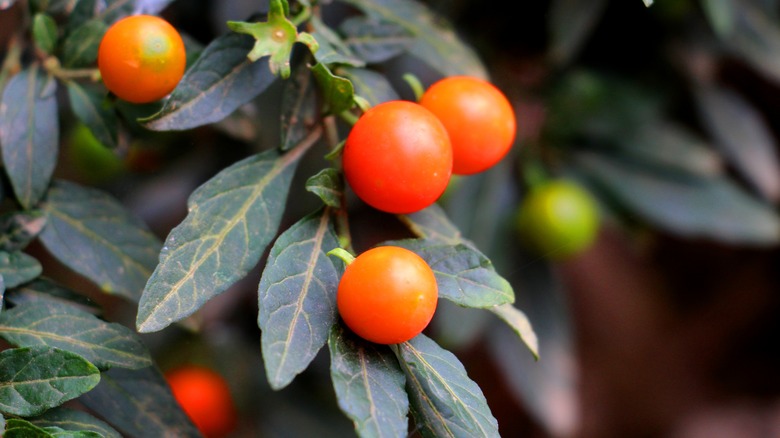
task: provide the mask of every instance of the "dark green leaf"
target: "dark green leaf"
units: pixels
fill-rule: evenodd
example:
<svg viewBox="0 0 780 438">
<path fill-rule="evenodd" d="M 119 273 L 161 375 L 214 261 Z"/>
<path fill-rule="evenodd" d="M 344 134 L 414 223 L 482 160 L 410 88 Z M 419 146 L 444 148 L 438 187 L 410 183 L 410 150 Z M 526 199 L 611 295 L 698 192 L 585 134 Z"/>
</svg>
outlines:
<svg viewBox="0 0 780 438">
<path fill-rule="evenodd" d="M 97 15 L 98 0 L 77 0 L 70 14 L 68 15 L 64 33 L 69 34 L 76 29 Z"/>
<path fill-rule="evenodd" d="M 12 252 L 24 249 L 40 232 L 46 223 L 46 217 L 39 211 L 17 211 L 8 213 L 0 217 L 0 251 Z"/>
<path fill-rule="evenodd" d="M 108 27 L 104 22 L 98 19 L 92 19 L 85 22 L 73 30 L 65 39 L 63 47 L 63 66 L 70 68 L 80 68 L 94 65 L 97 59 L 98 49 L 100 42 Z"/>
<path fill-rule="evenodd" d="M 773 245 L 780 242 L 780 218 L 772 206 L 762 203 L 724 177 L 705 178 L 694 175 L 685 176 L 643 166 L 639 163 L 625 162 L 594 154 L 580 154 L 575 162 L 582 171 L 620 203 L 646 221 L 670 232 L 690 238 L 704 238 L 727 243 L 762 246 Z"/>
<path fill-rule="evenodd" d="M 104 321 L 91 314 L 76 307 L 58 302 L 42 300 L 7 309 L 0 317 L 0 336 L 12 345 L 23 347 L 45 345 L 76 353 L 101 369 L 107 369 L 114 366 L 134 369 L 150 366 L 152 362 L 148 351 L 136 334 L 125 326 Z"/>
<path fill-rule="evenodd" d="M 372 70 L 357 68 L 344 67 L 339 69 L 338 73 L 351 81 L 354 87 L 354 93 L 359 96 L 365 99 L 373 106 L 388 101 L 401 99 L 398 94 L 384 75 Z"/>
<path fill-rule="evenodd" d="M 339 114 L 344 111 L 349 110 L 354 105 L 354 93 L 353 84 L 348 79 L 334 75 L 327 66 L 321 63 L 317 63 L 310 68 L 313 73 L 322 91 L 324 99 L 327 104 L 327 110 L 332 114 Z"/>
<path fill-rule="evenodd" d="M 331 168 L 326 168 L 308 179 L 306 183 L 306 190 L 315 194 L 321 198 L 325 205 L 337 208 L 340 206 L 344 188 L 343 181 L 338 170 Z"/>
<path fill-rule="evenodd" d="M 363 10 L 367 15 L 375 20 L 394 24 L 402 28 L 415 38 L 408 49 L 410 53 L 445 76 L 456 75 L 466 75 L 484 78 L 488 77 L 486 69 L 475 52 L 458 37 L 450 25 L 443 23 L 440 16 L 434 13 L 422 3 L 411 0 L 340 0 Z"/>
<path fill-rule="evenodd" d="M 139 437 L 202 437 L 185 413 L 179 408 L 167 383 L 157 368 L 150 367 L 139 370 L 129 370 L 117 368 L 105 372 L 99 385 L 79 399 L 84 405 L 95 412 L 120 431 L 124 436 Z"/>
<path fill-rule="evenodd" d="M 22 419 L 9 419 L 8 423 L 8 427 L 5 431 L 4 438 L 100 438 L 104 436 L 99 433 L 92 431 L 68 430 L 54 426 L 43 426 L 32 423 Z"/>
<path fill-rule="evenodd" d="M 495 314 L 505 322 L 519 336 L 530 350 L 537 360 L 539 357 L 539 352 L 538 339 L 526 315 L 521 311 L 515 307 L 509 304 L 506 304 L 489 308 L 489 310 Z"/>
<path fill-rule="evenodd" d="M 78 118 L 87 126 L 98 141 L 104 146 L 113 149 L 117 147 L 118 139 L 118 118 L 104 88 L 99 86 L 82 84 L 72 81 L 67 81 L 66 85 L 71 107 Z"/>
<path fill-rule="evenodd" d="M 571 60 L 586 41 L 605 8 L 607 0 L 555 0 L 551 2 L 548 18 L 548 25 L 550 37 L 550 57 L 556 64 L 564 64 Z"/>
<path fill-rule="evenodd" d="M 76 305 L 91 313 L 99 313 L 99 306 L 88 298 L 82 295 L 76 293 L 44 277 L 39 277 L 33 280 L 15 288 L 6 295 L 6 301 L 16 306 L 26 305 L 26 303 L 41 301 L 51 301 L 71 305 Z"/>
<path fill-rule="evenodd" d="M 31 208 L 39 201 L 47 189 L 57 160 L 59 135 L 56 94 L 56 81 L 35 65 L 14 76 L 5 87 L 0 105 L 0 146 L 2 146 L 2 157 L 17 198 L 24 208 Z"/>
<path fill-rule="evenodd" d="M 267 57 L 251 63 L 247 58 L 247 52 L 252 48 L 254 40 L 248 36 L 231 32 L 212 41 L 188 70 L 176 88 L 165 102 L 163 109 L 143 122 L 147 128 L 160 131 L 188 129 L 222 120 L 239 107 L 252 100 L 277 79 L 270 71 Z"/>
<path fill-rule="evenodd" d="M 324 210 L 301 220 L 279 236 L 271 250 L 258 287 L 259 305 L 258 324 L 262 333 L 262 349 L 267 377 L 272 388 L 281 389 L 290 383 L 296 375 L 305 370 L 327 340 L 329 331 L 337 319 L 336 302 L 336 292 L 339 280 L 339 273 L 327 252 L 339 246 L 328 211 Z"/>
<path fill-rule="evenodd" d="M 427 208 L 414 213 L 400 216 L 400 218 L 410 229 L 414 234 L 429 241 L 434 241 L 440 243 L 446 243 L 454 245 L 462 243 L 467 244 L 466 240 L 462 235 L 460 231 L 450 220 L 447 216 L 445 211 L 437 204 L 433 204 Z"/>
<path fill-rule="evenodd" d="M 392 352 L 384 346 L 364 341 L 338 324 L 333 326 L 328 341 L 331 360 L 330 373 L 340 409 L 353 421 L 358 437 L 399 437 L 407 435 L 409 402 L 405 389 L 405 376 Z"/>
<path fill-rule="evenodd" d="M 360 58 L 369 63 L 380 63 L 388 60 L 404 52 L 413 42 L 412 36 L 402 27 L 394 23 L 381 21 L 365 16 L 356 16 L 345 19 L 340 26 L 340 31 L 346 35 L 345 44 Z"/>
<path fill-rule="evenodd" d="M 763 115 L 744 98 L 735 93 L 725 89 L 714 87 L 700 87 L 694 91 L 698 108 L 704 124 L 714 139 L 714 143 L 724 155 L 734 166 L 757 190 L 764 197 L 774 202 L 780 200 L 780 161 L 777 154 L 777 143 L 772 132 Z"/>
<path fill-rule="evenodd" d="M 38 260 L 31 256 L 22 252 L 6 252 L 0 251 L 0 274 L 3 277 L 5 288 L 12 288 L 34 279 L 40 275 L 42 271 L 42 267 Z"/>
<path fill-rule="evenodd" d="M 133 216 L 115 199 L 102 191 L 63 181 L 57 181 L 50 190 L 43 208 L 48 217 L 46 226 L 38 238 L 48 251 L 64 264 L 92 281 L 107 293 L 116 294 L 137 301 L 145 283 L 156 264 L 160 243 L 141 221 Z"/>
<path fill-rule="evenodd" d="M 285 82 L 282 98 L 281 121 L 281 138 L 282 142 L 281 149 L 285 151 L 290 149 L 308 135 L 318 121 L 318 112 L 315 82 L 312 74 L 307 65 L 302 62 L 293 72 L 292 77 Z"/>
<path fill-rule="evenodd" d="M 60 407 L 48 411 L 41 416 L 31 419 L 32 423 L 39 427 L 57 427 L 64 430 L 71 431 L 86 431 L 96 433 L 100 436 L 106 438 L 122 438 L 120 434 L 112 427 L 106 423 L 94 417 L 88 413 L 80 410 L 70 409 Z"/>
<path fill-rule="evenodd" d="M 444 244 L 432 240 L 420 239 L 408 239 L 404 240 L 384 242 L 385 245 L 394 245 L 406 248 L 415 252 L 427 262 L 433 270 L 436 277 L 440 297 L 448 299 L 464 307 L 486 308 L 498 305 L 514 302 L 514 292 L 509 282 L 498 274 L 489 259 L 477 250 L 462 244 Z"/>
<path fill-rule="evenodd" d="M 0 411 L 9 414 L 23 416 L 39 415 L 50 408 L 55 407 L 92 389 L 100 380 L 100 372 L 96 367 L 74 353 L 47 347 L 33 347 L 10 349 L 0 352 Z"/>
<path fill-rule="evenodd" d="M 124 17 L 133 13 L 134 11 L 137 0 L 105 0 L 107 1 L 102 1 L 98 4 L 99 12 L 96 16 L 96 18 L 106 23 L 112 23 Z"/>
<path fill-rule="evenodd" d="M 421 434 L 426 437 L 499 437 L 498 425 L 479 386 L 469 378 L 462 364 L 452 353 L 439 347 L 435 342 L 423 335 L 419 335 L 409 341 L 392 346 L 407 377 L 407 391 L 416 424 Z"/>
<path fill-rule="evenodd" d="M 320 20 L 314 16 L 311 22 L 314 29 L 312 35 L 319 45 L 318 50 L 314 54 L 315 60 L 319 63 L 330 65 L 337 64 L 342 64 L 360 67 L 366 64 L 363 61 L 354 55 L 351 50 L 338 35 L 329 27 Z"/>
<path fill-rule="evenodd" d="M 137 326 L 140 332 L 157 331 L 192 314 L 207 301 L 222 292 L 235 282 L 244 277 L 255 266 L 278 230 L 293 175 L 300 157 L 310 144 L 309 141 L 284 154 L 274 149 L 245 159 L 225 169 L 195 191 L 188 201 L 189 212 L 185 220 L 171 231 L 160 254 L 160 262 L 146 285 L 139 307 Z"/>
<path fill-rule="evenodd" d="M 33 26 L 32 30 L 35 43 L 38 49 L 47 54 L 51 54 L 54 50 L 56 46 L 58 36 L 57 33 L 57 25 L 54 19 L 49 15 L 42 13 L 36 13 L 33 18 Z"/>
</svg>

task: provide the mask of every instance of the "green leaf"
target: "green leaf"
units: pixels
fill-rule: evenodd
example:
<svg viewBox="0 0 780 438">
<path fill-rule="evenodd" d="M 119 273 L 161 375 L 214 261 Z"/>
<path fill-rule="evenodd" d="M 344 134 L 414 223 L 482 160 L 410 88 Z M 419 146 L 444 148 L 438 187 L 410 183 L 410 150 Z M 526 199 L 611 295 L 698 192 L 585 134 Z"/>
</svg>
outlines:
<svg viewBox="0 0 780 438">
<path fill-rule="evenodd" d="M 54 19 L 49 15 L 42 13 L 36 13 L 33 18 L 33 24 L 32 28 L 33 38 L 38 49 L 47 54 L 51 54 L 54 50 L 56 46 L 58 36 L 57 33 L 57 25 Z"/>
<path fill-rule="evenodd" d="M 340 274 L 333 261 L 326 253 L 339 245 L 328 210 L 323 210 L 301 220 L 279 236 L 272 248 L 258 287 L 259 304 L 258 325 L 261 330 L 262 351 L 268 380 L 272 388 L 281 389 L 290 383 L 296 375 L 305 370 L 327 340 L 330 329 L 337 320 L 336 297 Z"/>
<path fill-rule="evenodd" d="M 91 313 L 98 313 L 100 309 L 98 305 L 86 297 L 62 286 L 47 278 L 43 277 L 39 277 L 33 280 L 15 288 L 5 295 L 6 301 L 16 306 L 26 305 L 26 303 L 41 301 L 49 301 L 71 305 L 76 305 Z"/>
<path fill-rule="evenodd" d="M 340 207 L 344 189 L 344 184 L 340 172 L 333 168 L 326 168 L 309 178 L 306 183 L 306 190 L 315 194 L 321 198 L 325 205 L 336 208 Z"/>
<path fill-rule="evenodd" d="M 537 360 L 539 359 L 539 343 L 536 335 L 527 316 L 520 310 L 514 306 L 509 304 L 497 306 L 488 309 L 506 323 L 523 341 Z"/>
<path fill-rule="evenodd" d="M 315 59 L 319 63 L 330 65 L 339 64 L 349 65 L 359 67 L 365 66 L 365 62 L 358 58 L 345 43 L 337 33 L 315 16 L 311 20 L 311 24 L 313 28 L 312 37 L 316 40 L 319 47 L 314 54 Z"/>
<path fill-rule="evenodd" d="M 714 143 L 739 172 L 765 198 L 774 202 L 780 200 L 780 163 L 777 152 L 777 144 L 772 131 L 763 115 L 744 98 L 734 92 L 713 86 L 694 89 L 694 95 L 698 109 L 704 125 L 714 139 Z"/>
<path fill-rule="evenodd" d="M 436 14 L 421 2 L 410 0 L 339 0 L 361 9 L 372 19 L 397 25 L 415 38 L 407 51 L 423 62 L 445 76 L 458 75 L 466 75 L 484 78 L 488 77 L 486 69 L 476 53 L 458 37 L 451 25 L 442 22 L 441 16 Z"/>
<path fill-rule="evenodd" d="M 780 218 L 772 206 L 763 203 L 741 189 L 725 177 L 706 178 L 695 175 L 682 175 L 628 161 L 611 158 L 602 155 L 581 153 L 576 156 L 575 163 L 585 173 L 587 178 L 598 184 L 600 188 L 643 220 L 669 232 L 690 238 L 701 238 L 741 245 L 762 246 L 774 245 L 780 242 Z"/>
<path fill-rule="evenodd" d="M 498 274 L 489 259 L 477 250 L 463 244 L 443 244 L 432 240 L 420 239 L 406 239 L 402 240 L 384 242 L 383 245 L 394 245 L 406 248 L 416 253 L 428 263 L 434 272 L 437 281 L 440 297 L 448 299 L 459 305 L 466 307 L 486 308 L 498 305 L 514 302 L 514 292 L 509 282 Z"/>
<path fill-rule="evenodd" d="M 356 56 L 368 63 L 381 63 L 401 54 L 408 49 L 413 42 L 412 35 L 400 25 L 364 16 L 347 17 L 339 26 L 340 31 L 346 36 L 344 42 Z"/>
<path fill-rule="evenodd" d="M 463 243 L 468 245 L 468 242 L 462 235 L 460 230 L 451 222 L 446 213 L 439 204 L 433 204 L 427 208 L 411 214 L 403 215 L 399 216 L 400 220 L 405 223 L 414 234 L 429 241 L 454 245 Z"/>
<path fill-rule="evenodd" d="M 97 6 L 97 0 L 77 0 L 71 12 L 68 16 L 65 26 L 65 35 L 69 34 L 89 20 L 95 17 Z"/>
<path fill-rule="evenodd" d="M 71 106 L 76 115 L 89 129 L 97 140 L 104 146 L 115 150 L 118 144 L 118 118 L 114 109 L 107 97 L 105 89 L 101 86 L 82 84 L 72 81 L 66 81 L 66 85 Z"/>
<path fill-rule="evenodd" d="M 274 239 L 281 220 L 293 175 L 300 157 L 311 144 L 313 140 L 283 154 L 274 149 L 242 160 L 225 169 L 196 190 L 189 198 L 187 218 L 170 232 L 160 255 L 160 261 L 148 282 L 142 296 L 136 321 L 138 330 L 142 332 L 157 331 L 192 314 L 207 301 L 244 277 L 257 263 L 270 242 Z"/>
<path fill-rule="evenodd" d="M 454 355 L 438 346 L 435 342 L 423 335 L 419 335 L 411 340 L 392 347 L 407 378 L 407 390 L 413 415 L 420 433 L 425 437 L 461 436 L 466 437 L 499 437 L 498 425 L 479 386 L 469 378 L 464 367 Z"/>
<path fill-rule="evenodd" d="M 322 91 L 323 97 L 327 105 L 326 110 L 332 114 L 339 114 L 347 110 L 351 109 L 354 103 L 354 93 L 353 84 L 347 79 L 336 75 L 325 65 L 320 62 L 310 67 Z"/>
<path fill-rule="evenodd" d="M 51 427 L 56 427 L 66 431 L 83 432 L 92 432 L 103 438 L 123 438 L 113 427 L 84 411 L 59 407 L 49 410 L 42 415 L 31 419 L 31 422 L 35 425 L 42 428 Z"/>
<path fill-rule="evenodd" d="M 8 420 L 8 426 L 4 434 L 4 438 L 100 438 L 104 436 L 99 433 L 92 431 L 67 430 L 56 426 L 42 426 L 17 418 Z"/>
<path fill-rule="evenodd" d="M 124 17 L 133 13 L 134 11 L 137 0 L 106 0 L 104 1 L 100 1 L 99 6 L 101 8 L 95 18 L 106 23 L 112 23 Z"/>
<path fill-rule="evenodd" d="M 328 341 L 331 360 L 330 370 L 331 378 L 340 409 L 353 421 L 358 437 L 393 437 L 408 436 L 408 423 L 409 401 L 405 389 L 405 376 L 392 352 L 386 347 L 364 341 L 338 324 L 333 326 Z"/>
<path fill-rule="evenodd" d="M 65 39 L 63 46 L 63 65 L 68 68 L 80 68 L 94 65 L 97 59 L 99 45 L 108 27 L 105 22 L 98 19 L 92 19 L 85 22 L 71 32 Z"/>
<path fill-rule="evenodd" d="M 607 4 L 607 0 L 555 0 L 551 2 L 548 18 L 548 24 L 550 39 L 549 55 L 555 64 L 566 64 L 572 59 L 585 42 L 601 16 Z"/>
<path fill-rule="evenodd" d="M 116 368 L 103 373 L 101 384 L 78 400 L 116 428 L 125 436 L 140 437 L 202 437 L 185 413 L 181 410 L 164 378 L 157 368 L 151 367 L 138 370 L 131 370 Z"/>
<path fill-rule="evenodd" d="M 76 307 L 53 301 L 37 301 L 5 310 L 0 317 L 0 336 L 12 345 L 23 347 L 46 345 L 75 353 L 89 361 L 100 369 L 107 369 L 115 366 L 136 369 L 150 366 L 152 362 L 149 352 L 135 333 L 123 325 L 104 321 L 91 314 Z"/>
<path fill-rule="evenodd" d="M 392 86 L 387 77 L 375 71 L 366 69 L 346 67 L 339 68 L 338 73 L 352 82 L 355 94 L 367 100 L 373 106 L 388 101 L 400 99 L 399 95 Z"/>
<path fill-rule="evenodd" d="M 67 401 L 75 398 L 94 388 L 100 380 L 100 372 L 95 366 L 73 353 L 48 347 L 33 347 L 10 349 L 0 352 L 0 412 L 13 415 L 26 416 L 38 415 L 50 408 L 58 406 Z"/>
<path fill-rule="evenodd" d="M 11 252 L 22 250 L 40 233 L 46 222 L 46 218 L 41 211 L 13 211 L 0 216 L 0 251 Z"/>
<path fill-rule="evenodd" d="M 723 41 L 728 49 L 748 62 L 760 73 L 774 81 L 780 80 L 780 29 L 775 18 L 761 10 L 754 2 L 740 2 L 734 7 L 733 30 Z"/>
<path fill-rule="evenodd" d="M 18 200 L 25 209 L 32 208 L 46 192 L 57 160 L 59 135 L 56 94 L 56 80 L 34 65 L 11 78 L 3 91 L 2 100 L 0 104 L 0 143 L 3 161 Z"/>
<path fill-rule="evenodd" d="M 42 267 L 38 260 L 27 254 L 19 251 L 13 252 L 8 252 L 0 251 L 0 274 L 3 277 L 5 288 L 12 288 L 34 279 L 40 275 L 42 271 Z"/>
<path fill-rule="evenodd" d="M 232 33 L 228 33 L 211 41 L 198 58 L 186 72 L 182 79 L 165 103 L 161 111 L 142 121 L 147 128 L 160 131 L 189 129 L 222 120 L 238 108 L 255 98 L 277 79 L 270 71 L 267 59 L 256 62 L 249 61 L 246 56 L 247 51 L 251 48 L 253 40 L 249 36 Z"/>
<path fill-rule="evenodd" d="M 290 149 L 304 139 L 314 128 L 319 121 L 319 116 L 316 95 L 316 85 L 311 72 L 305 63 L 301 63 L 293 72 L 292 78 L 284 82 L 282 94 L 281 113 L 281 150 L 285 151 Z"/>
<path fill-rule="evenodd" d="M 99 190 L 64 181 L 55 181 L 43 205 L 43 210 L 47 215 L 47 224 L 39 237 L 40 241 L 51 254 L 67 266 L 92 281 L 104 291 L 137 301 L 146 281 L 156 264 L 160 243 L 154 234 L 138 219 L 133 216 L 114 198 Z"/>
<path fill-rule="evenodd" d="M 733 33 L 737 5 L 731 0 L 701 0 L 700 3 L 703 11 L 710 24 L 717 35 L 722 38 L 727 38 Z"/>
</svg>

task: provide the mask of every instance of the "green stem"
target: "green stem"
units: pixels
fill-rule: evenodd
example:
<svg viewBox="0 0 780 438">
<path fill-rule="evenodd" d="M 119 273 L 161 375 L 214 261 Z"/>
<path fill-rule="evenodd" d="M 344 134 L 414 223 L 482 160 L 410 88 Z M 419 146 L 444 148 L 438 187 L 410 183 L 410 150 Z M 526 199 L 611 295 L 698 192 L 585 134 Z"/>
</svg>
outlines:
<svg viewBox="0 0 780 438">
<path fill-rule="evenodd" d="M 342 260 L 348 266 L 355 260 L 355 256 L 348 251 L 341 247 L 337 247 L 327 253 L 328 256 L 332 256 L 337 257 Z"/>
<path fill-rule="evenodd" d="M 64 80 L 88 79 L 94 82 L 99 81 L 101 77 L 99 69 L 71 69 L 63 68 L 57 58 L 53 57 L 50 57 L 45 59 L 43 64 L 45 69 L 51 74 L 59 79 Z"/>
<path fill-rule="evenodd" d="M 347 210 L 347 201 L 345 191 L 342 189 L 340 197 L 340 207 L 335 211 L 336 221 L 336 232 L 338 236 L 341 247 L 349 251 L 354 251 L 352 247 L 352 241 Z M 335 117 L 329 116 L 324 119 L 325 133 L 327 141 L 331 147 L 331 151 L 328 155 L 336 155 L 345 142 L 339 140 Z M 331 158 L 334 166 L 339 172 L 343 183 L 344 179 L 340 159 Z"/>
<path fill-rule="evenodd" d="M 416 102 L 420 101 L 425 90 L 424 87 L 418 78 L 414 74 L 408 73 L 402 76 L 404 80 L 408 83 L 414 93 Z"/>
</svg>

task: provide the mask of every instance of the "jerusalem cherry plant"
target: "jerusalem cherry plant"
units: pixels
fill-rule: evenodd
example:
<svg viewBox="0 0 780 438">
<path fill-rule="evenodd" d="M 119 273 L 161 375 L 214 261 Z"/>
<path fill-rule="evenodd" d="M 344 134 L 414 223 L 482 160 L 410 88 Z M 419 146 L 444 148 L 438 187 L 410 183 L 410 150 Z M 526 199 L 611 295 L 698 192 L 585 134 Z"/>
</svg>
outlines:
<svg viewBox="0 0 780 438">
<path fill-rule="evenodd" d="M 268 10 L 227 22 L 223 33 L 200 42 L 164 17 L 178 2 L 134 0 L 0 1 L 1 13 L 22 17 L 8 39 L 0 73 L 0 144 L 4 166 L 0 253 L 0 338 L 0 423 L 8 436 L 197 436 L 202 432 L 180 405 L 145 339 L 179 328 L 198 331 L 198 312 L 217 296 L 234 293 L 234 285 L 256 278 L 260 351 L 243 352 L 261 358 L 267 384 L 280 394 L 324 352 L 337 402 L 359 436 L 407 436 L 410 422 L 423 436 L 498 436 L 500 430 L 484 395 L 459 359 L 426 330 L 439 298 L 490 316 L 509 326 L 537 357 L 536 337 L 527 318 L 514 304 L 514 290 L 483 252 L 458 229 L 438 203 L 453 173 L 453 146 L 447 124 L 421 102 L 425 83 L 452 76 L 490 82 L 479 56 L 424 3 L 410 0 L 269 1 Z M 188 133 L 217 131 L 232 144 L 252 142 L 237 125 L 278 126 L 278 140 L 254 143 L 195 186 L 176 225 L 156 232 L 120 199 L 118 186 L 91 184 L 69 174 L 64 149 L 72 137 L 65 121 L 90 131 L 94 140 L 126 163 L 137 144 Z M 514 136 L 514 113 L 502 107 L 502 146 L 488 160 L 463 173 L 480 173 L 503 157 Z M 387 67 L 397 59 L 411 60 L 430 76 L 422 79 Z M 121 323 L 107 305 L 130 309 L 136 326 Z M 124 165 L 114 178 L 137 183 L 150 175 L 129 172 Z M 375 258 L 368 269 L 353 264 L 368 252 L 393 255 Z M 367 242 L 352 236 L 357 227 L 381 237 Z M 348 270 L 356 271 L 350 285 L 340 285 Z M 126 71 L 122 56 L 142 67 Z M 376 209 L 378 221 L 356 213 Z M 375 299 L 356 302 L 364 291 Z M 351 287 L 352 298 L 337 296 Z"/>
</svg>

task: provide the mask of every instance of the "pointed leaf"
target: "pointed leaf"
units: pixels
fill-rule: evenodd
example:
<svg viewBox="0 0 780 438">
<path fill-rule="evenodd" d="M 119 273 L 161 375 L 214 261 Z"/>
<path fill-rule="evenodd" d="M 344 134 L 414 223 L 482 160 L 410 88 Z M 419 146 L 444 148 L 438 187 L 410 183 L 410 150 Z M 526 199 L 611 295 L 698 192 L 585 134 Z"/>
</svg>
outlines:
<svg viewBox="0 0 780 438">
<path fill-rule="evenodd" d="M 37 259 L 22 252 L 6 252 L 0 251 L 0 273 L 4 280 L 4 284 L 6 288 L 12 288 L 34 279 L 40 275 L 42 271 L 42 267 Z"/>
<path fill-rule="evenodd" d="M 427 6 L 422 3 L 410 0 L 340 0 L 362 10 L 373 19 L 394 24 L 402 28 L 414 37 L 408 51 L 421 61 L 435 69 L 445 76 L 456 75 L 466 75 L 487 78 L 487 71 L 476 53 L 458 37 L 451 26 L 442 22 L 441 17 L 431 11 Z"/>
<path fill-rule="evenodd" d="M 94 65 L 97 59 L 98 49 L 103 36 L 108 28 L 106 23 L 98 19 L 92 19 L 85 22 L 73 30 L 66 38 L 63 45 L 63 65 L 68 68 L 83 68 Z"/>
<path fill-rule="evenodd" d="M 88 298 L 64 287 L 45 277 L 39 277 L 33 280 L 15 288 L 6 295 L 6 301 L 16 306 L 19 306 L 25 303 L 40 301 L 52 301 L 72 305 L 76 305 L 91 313 L 98 313 L 100 309 L 99 306 Z"/>
<path fill-rule="evenodd" d="M 0 336 L 12 345 L 23 347 L 45 345 L 76 353 L 101 369 L 107 369 L 114 366 L 134 369 L 150 366 L 152 362 L 149 352 L 134 332 L 120 324 L 106 322 L 89 313 L 72 306 L 52 301 L 41 300 L 8 309 L 0 315 Z"/>
<path fill-rule="evenodd" d="M 330 373 L 340 409 L 353 421 L 358 437 L 391 437 L 408 436 L 408 423 L 409 401 L 405 389 L 405 376 L 392 352 L 384 346 L 364 341 L 337 324 L 332 328 L 328 342 L 331 360 Z"/>
<path fill-rule="evenodd" d="M 59 135 L 56 94 L 56 81 L 35 65 L 12 77 L 4 89 L 0 106 L 0 143 L 3 161 L 17 198 L 24 208 L 28 209 L 34 206 L 44 194 L 48 186 L 57 160 Z"/>
<path fill-rule="evenodd" d="M 292 178 L 300 156 L 311 145 L 313 139 L 282 155 L 278 150 L 271 150 L 242 160 L 225 169 L 196 190 L 188 201 L 189 212 L 185 220 L 171 231 L 160 254 L 160 261 L 148 282 L 142 296 L 136 321 L 138 330 L 142 332 L 157 331 L 192 314 L 206 302 L 245 276 L 258 262 L 262 254 L 275 236 L 281 220 Z"/>
<path fill-rule="evenodd" d="M 57 25 L 55 21 L 51 16 L 44 13 L 36 13 L 33 18 L 33 24 L 32 28 L 33 38 L 38 49 L 47 54 L 52 54 L 56 46 L 57 40 Z"/>
<path fill-rule="evenodd" d="M 305 138 L 319 121 L 316 94 L 316 83 L 311 72 L 305 63 L 301 63 L 293 72 L 292 77 L 285 82 L 282 97 L 281 134 L 282 144 L 280 148 L 284 151 L 289 150 Z"/>
<path fill-rule="evenodd" d="M 99 385 L 79 399 L 83 404 L 103 418 L 126 436 L 139 437 L 201 437 L 201 435 L 184 412 L 179 407 L 166 381 L 157 368 L 151 367 L 138 370 L 129 370 L 117 368 L 105 372 Z"/>
<path fill-rule="evenodd" d="M 0 412 L 22 416 L 38 415 L 50 408 L 58 406 L 92 389 L 100 380 L 100 372 L 96 367 L 74 353 L 47 347 L 32 347 L 11 349 L 0 352 Z"/>
<path fill-rule="evenodd" d="M 433 271 L 437 281 L 440 297 L 448 299 L 462 306 L 484 308 L 514 302 L 514 292 L 509 282 L 498 274 L 489 259 L 478 251 L 463 244 L 450 245 L 423 239 L 408 239 L 387 242 L 383 244 L 400 246 L 415 252 L 429 264 Z"/>
<path fill-rule="evenodd" d="M 742 97 L 728 90 L 714 87 L 699 87 L 694 94 L 700 114 L 706 127 L 714 139 L 715 144 L 723 154 L 764 197 L 772 201 L 780 201 L 780 163 L 777 152 L 777 143 L 769 126 L 760 112 Z"/>
<path fill-rule="evenodd" d="M 340 206 L 344 188 L 343 180 L 339 171 L 333 168 L 326 168 L 308 179 L 306 183 L 306 190 L 315 194 L 321 198 L 325 205 L 336 208 Z"/>
<path fill-rule="evenodd" d="M 107 97 L 106 91 L 103 87 L 81 84 L 74 81 L 66 81 L 66 85 L 71 107 L 78 118 L 87 126 L 99 143 L 108 148 L 115 149 L 118 143 L 118 118 Z"/>
<path fill-rule="evenodd" d="M 16 211 L 5 214 L 0 218 L 0 251 L 12 252 L 24 249 L 40 232 L 46 223 L 46 219 L 42 212 L 38 211 Z"/>
<path fill-rule="evenodd" d="M 556 64 L 564 64 L 571 60 L 587 39 L 604 10 L 607 3 L 607 0 L 555 0 L 551 2 L 548 18 L 548 25 L 550 37 L 550 56 Z"/>
<path fill-rule="evenodd" d="M 265 90 L 277 78 L 269 70 L 267 58 L 252 62 L 247 59 L 246 54 L 252 47 L 254 41 L 251 37 L 231 32 L 215 39 L 206 47 L 192 66 L 188 69 L 180 82 L 166 101 L 161 111 L 145 120 L 144 124 L 147 128 L 160 131 L 189 129 L 222 120 L 238 108 L 253 99 Z"/>
<path fill-rule="evenodd" d="M 381 63 L 403 53 L 413 42 L 412 35 L 402 27 L 394 23 L 379 21 L 370 17 L 362 16 L 346 18 L 339 27 L 340 31 L 346 36 L 345 43 L 358 57 L 369 63 Z"/>
<path fill-rule="evenodd" d="M 337 72 L 351 81 L 354 87 L 355 94 L 365 99 L 373 106 L 387 101 L 400 99 L 400 97 L 386 77 L 378 72 L 371 70 L 358 68 L 342 67 Z"/>
<path fill-rule="evenodd" d="M 505 304 L 488 309 L 495 314 L 509 326 L 523 341 L 537 360 L 539 359 L 539 344 L 538 339 L 534 331 L 528 318 L 524 313 L 514 306 L 509 304 Z"/>
<path fill-rule="evenodd" d="M 51 427 L 56 427 L 66 431 L 83 432 L 92 432 L 103 438 L 122 438 L 120 434 L 112 427 L 106 423 L 94 417 L 88 413 L 80 410 L 70 409 L 60 407 L 49 410 L 42 415 L 31 419 L 31 422 L 35 425 L 42 428 Z"/>
<path fill-rule="evenodd" d="M 392 346 L 407 377 L 407 390 L 413 415 L 420 432 L 424 437 L 477 437 L 499 437 L 498 425 L 479 386 L 469 378 L 464 367 L 454 355 L 438 346 L 434 341 L 423 335 L 419 335 L 409 341 Z"/>
<path fill-rule="evenodd" d="M 330 328 L 337 321 L 336 302 L 336 292 L 339 280 L 339 274 L 332 260 L 326 253 L 339 246 L 328 210 L 305 217 L 282 234 L 272 248 L 258 287 L 259 303 L 258 324 L 262 333 L 262 349 L 267 377 L 272 388 L 279 389 L 290 383 L 296 375 L 305 370 L 327 340 Z"/>
<path fill-rule="evenodd" d="M 157 254 L 161 245 L 155 235 L 138 219 L 133 216 L 114 198 L 99 190 L 64 181 L 56 181 L 50 190 L 42 209 L 47 214 L 47 224 L 38 238 L 51 254 L 67 266 L 92 281 L 107 293 L 116 294 L 137 302 L 144 285 L 156 263 Z"/>
</svg>

